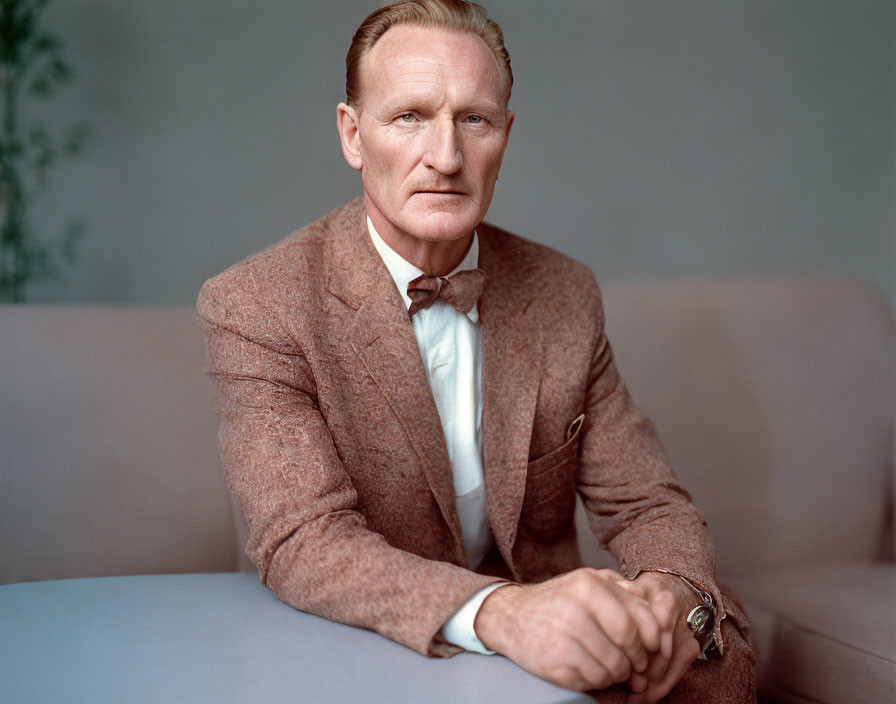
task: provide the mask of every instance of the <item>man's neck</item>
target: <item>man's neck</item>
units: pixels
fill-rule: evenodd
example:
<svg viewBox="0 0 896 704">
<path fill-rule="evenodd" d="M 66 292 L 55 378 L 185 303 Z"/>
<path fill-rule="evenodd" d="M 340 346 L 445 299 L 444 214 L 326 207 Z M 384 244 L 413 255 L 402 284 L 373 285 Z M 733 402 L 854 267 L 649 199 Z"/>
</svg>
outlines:
<svg viewBox="0 0 896 704">
<path fill-rule="evenodd" d="M 424 240 L 413 236 L 399 229 L 374 208 L 368 206 L 367 211 L 376 231 L 385 243 L 405 260 L 431 276 L 443 276 L 449 274 L 464 258 L 473 240 L 473 231 L 456 240 L 436 241 Z"/>
</svg>

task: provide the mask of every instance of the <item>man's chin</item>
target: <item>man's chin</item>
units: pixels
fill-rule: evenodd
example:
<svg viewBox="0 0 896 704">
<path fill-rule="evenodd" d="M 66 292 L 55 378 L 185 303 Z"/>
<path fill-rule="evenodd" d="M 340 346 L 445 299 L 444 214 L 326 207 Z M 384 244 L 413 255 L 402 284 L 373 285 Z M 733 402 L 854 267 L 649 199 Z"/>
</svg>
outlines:
<svg viewBox="0 0 896 704">
<path fill-rule="evenodd" d="M 477 219 L 466 214 L 462 215 L 446 212 L 439 212 L 429 214 L 410 223 L 407 231 L 419 239 L 434 241 L 446 241 L 460 239 L 472 232 L 479 223 Z"/>
</svg>

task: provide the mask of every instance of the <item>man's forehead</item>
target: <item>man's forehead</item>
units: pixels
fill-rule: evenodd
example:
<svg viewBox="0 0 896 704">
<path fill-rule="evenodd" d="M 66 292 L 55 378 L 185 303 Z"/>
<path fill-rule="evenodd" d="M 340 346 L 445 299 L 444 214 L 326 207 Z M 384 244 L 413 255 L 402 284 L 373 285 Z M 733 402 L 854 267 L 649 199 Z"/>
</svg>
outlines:
<svg viewBox="0 0 896 704">
<path fill-rule="evenodd" d="M 361 68 L 362 84 L 381 90 L 387 90 L 399 84 L 403 87 L 426 91 L 427 85 L 434 86 L 445 74 L 464 75 L 467 88 L 503 92 L 505 77 L 494 56 L 483 40 L 477 34 L 406 24 L 391 27 L 374 45 L 364 58 Z"/>
</svg>

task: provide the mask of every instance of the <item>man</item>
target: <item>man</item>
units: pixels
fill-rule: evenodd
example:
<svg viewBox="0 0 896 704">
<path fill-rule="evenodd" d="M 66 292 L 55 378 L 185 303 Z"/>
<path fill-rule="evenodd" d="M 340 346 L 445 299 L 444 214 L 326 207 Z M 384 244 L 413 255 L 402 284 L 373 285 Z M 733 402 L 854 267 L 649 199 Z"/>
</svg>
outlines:
<svg viewBox="0 0 896 704">
<path fill-rule="evenodd" d="M 218 384 L 222 455 L 229 484 L 241 502 L 251 530 L 247 549 L 266 585 L 299 609 L 382 633 L 427 655 L 449 656 L 462 649 L 501 653 L 541 677 L 578 690 L 601 689 L 601 701 L 656 702 L 671 692 L 675 701 L 753 701 L 752 662 L 743 613 L 713 582 L 713 549 L 702 518 L 675 479 L 649 421 L 634 407 L 614 365 L 604 332 L 599 290 L 588 268 L 550 249 L 484 224 L 514 117 L 508 108 L 513 73 L 500 30 L 478 6 L 459 0 L 405 0 L 371 14 L 356 32 L 347 57 L 347 101 L 336 109 L 343 155 L 362 176 L 363 196 L 205 283 L 199 297 L 200 322 L 207 337 L 210 372 Z M 593 530 L 619 561 L 621 571 L 581 569 L 573 520 L 576 491 L 584 498 Z M 702 648 L 711 659 L 694 663 Z"/>
</svg>

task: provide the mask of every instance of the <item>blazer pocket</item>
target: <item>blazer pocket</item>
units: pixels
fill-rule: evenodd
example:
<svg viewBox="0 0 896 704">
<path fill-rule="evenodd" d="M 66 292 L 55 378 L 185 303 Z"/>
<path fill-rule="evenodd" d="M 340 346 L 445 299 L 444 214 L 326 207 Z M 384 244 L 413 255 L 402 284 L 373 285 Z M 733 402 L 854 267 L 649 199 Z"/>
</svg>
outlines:
<svg viewBox="0 0 896 704">
<path fill-rule="evenodd" d="M 575 508 L 575 479 L 580 436 L 585 414 L 580 414 L 568 427 L 565 443 L 528 463 L 526 484 L 521 519 L 522 526 L 533 539 L 539 542 L 553 542 L 565 533 L 572 521 Z"/>
</svg>

